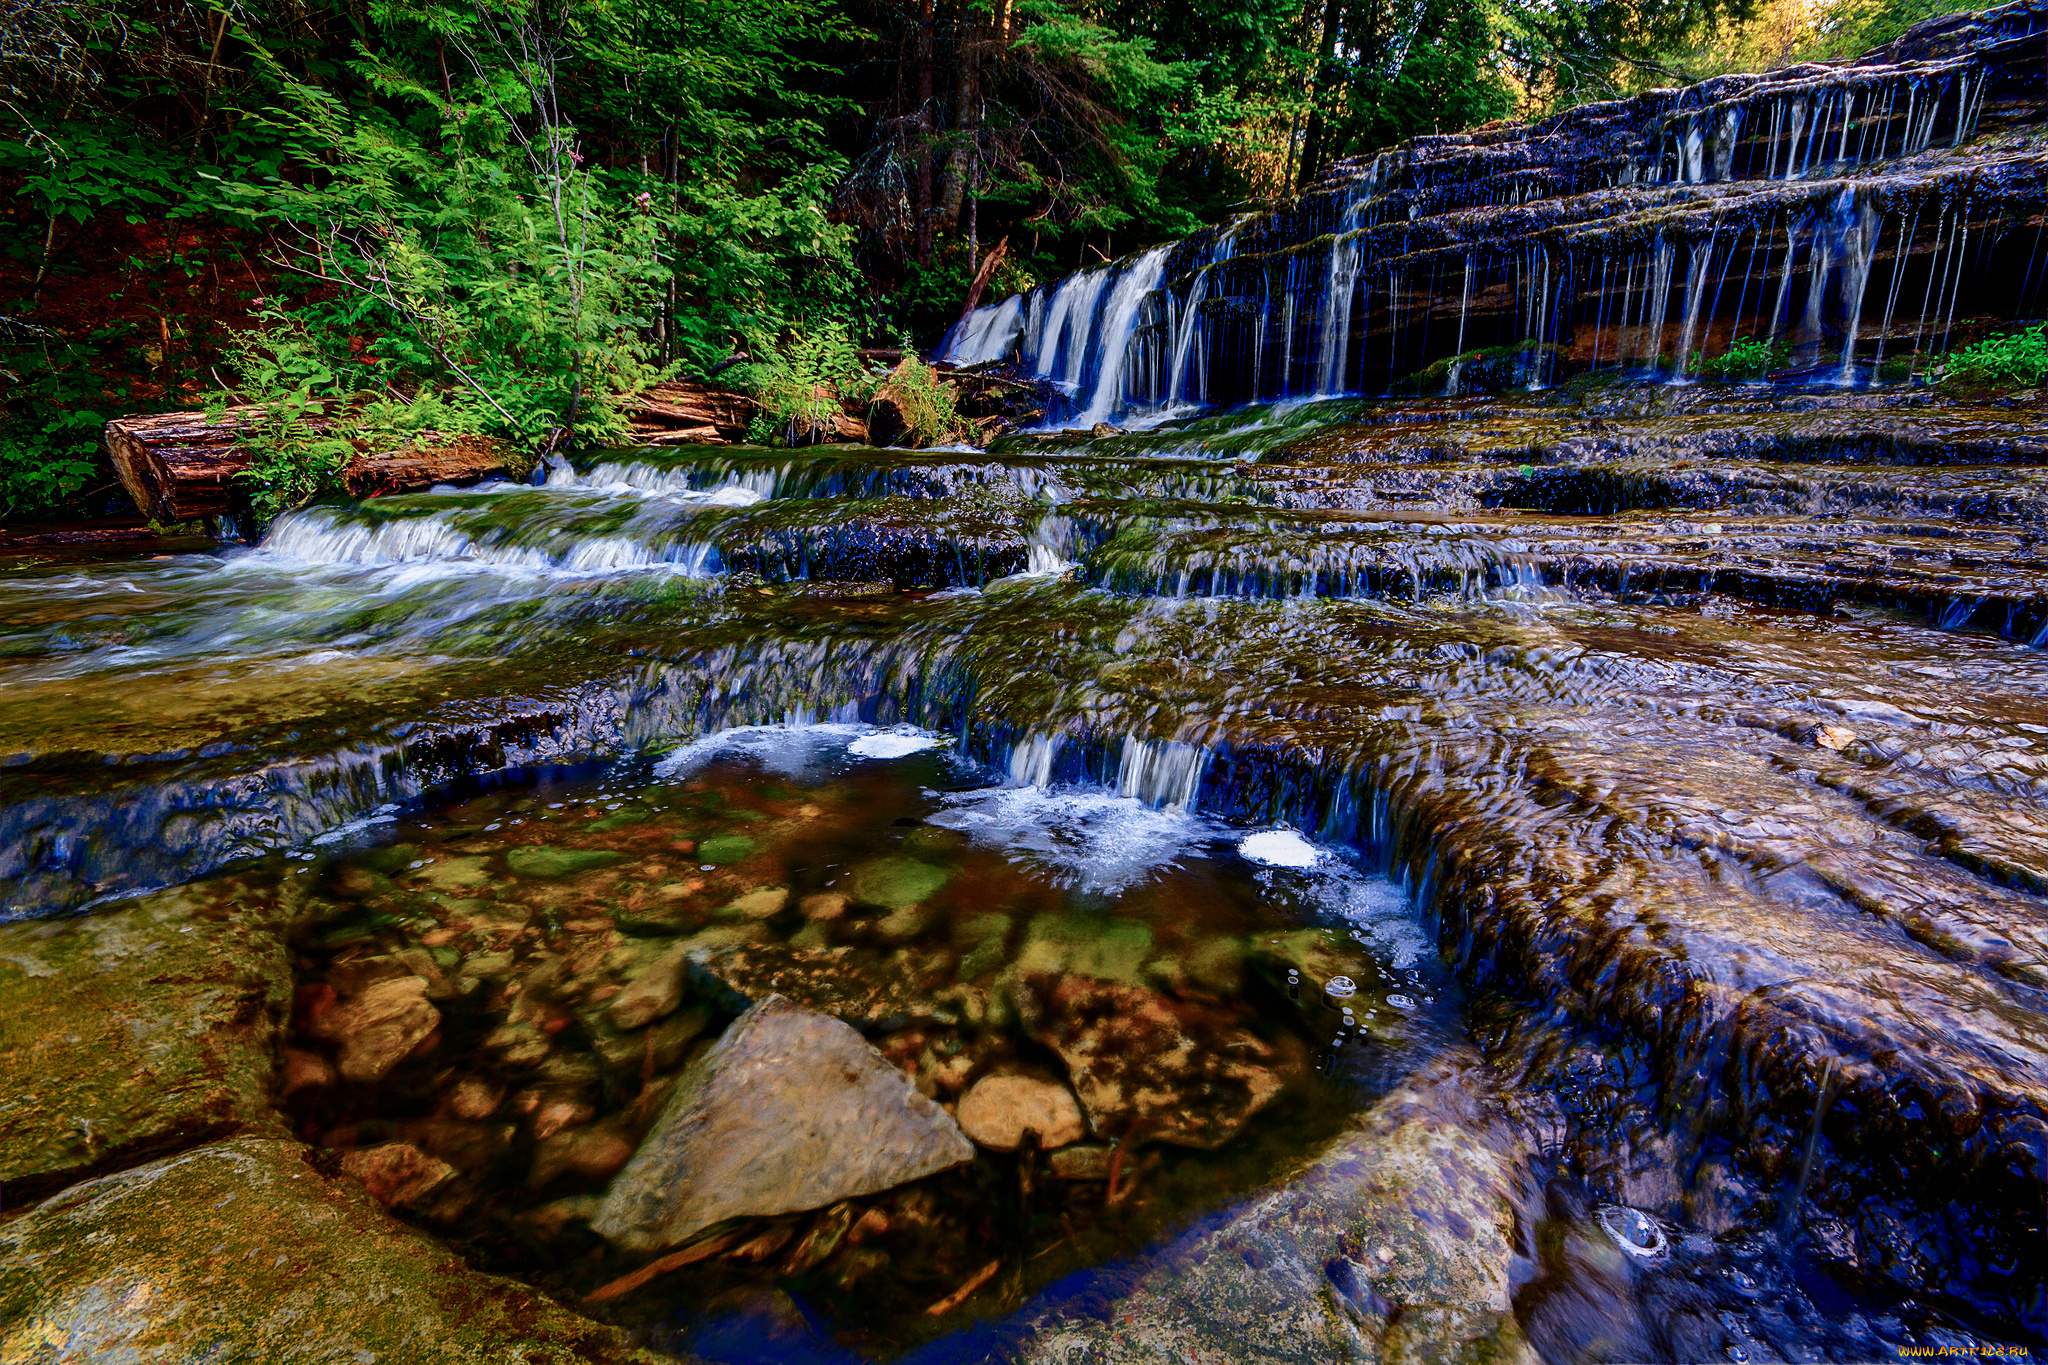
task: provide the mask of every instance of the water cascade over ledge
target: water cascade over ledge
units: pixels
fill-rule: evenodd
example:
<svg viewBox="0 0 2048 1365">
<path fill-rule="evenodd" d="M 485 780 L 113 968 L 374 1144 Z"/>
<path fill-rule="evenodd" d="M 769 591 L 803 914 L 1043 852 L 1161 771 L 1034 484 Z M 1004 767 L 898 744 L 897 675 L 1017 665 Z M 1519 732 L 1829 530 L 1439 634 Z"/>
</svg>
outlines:
<svg viewBox="0 0 2048 1365">
<path fill-rule="evenodd" d="M 1481 387 L 1545 386 L 1579 374 L 1619 371 L 1681 380 L 1741 339 L 1787 348 L 1786 366 L 1819 381 L 1900 383 L 1926 371 L 1956 337 L 1988 322 L 2038 316 L 2044 283 L 2043 224 L 2048 223 L 2040 52 L 2048 17 L 2021 3 L 1931 23 L 1853 62 L 1738 76 L 1575 109 L 1545 122 L 1418 138 L 1389 153 L 1339 164 L 1298 201 L 981 308 L 954 327 L 940 353 L 962 366 L 1009 358 L 1067 395 L 1048 426 L 1153 421 L 1210 406 L 1328 395 L 1473 387 L 1457 357 L 1494 351 Z"/>
</svg>

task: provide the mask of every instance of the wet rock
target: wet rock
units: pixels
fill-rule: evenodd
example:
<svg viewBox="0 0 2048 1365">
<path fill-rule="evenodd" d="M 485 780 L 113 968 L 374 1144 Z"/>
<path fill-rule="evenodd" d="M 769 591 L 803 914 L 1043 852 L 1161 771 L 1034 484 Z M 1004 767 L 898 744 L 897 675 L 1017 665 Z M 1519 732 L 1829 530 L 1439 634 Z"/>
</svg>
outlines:
<svg viewBox="0 0 2048 1365">
<path fill-rule="evenodd" d="M 1281 1045 L 1268 1044 L 1225 1013 L 1174 1002 L 1152 990 L 1078 978 L 1060 981 L 1046 1004 L 1046 1021 L 1035 1035 L 1067 1063 L 1070 1080 L 1094 1132 L 1202 1147 L 1215 1147 L 1231 1139 L 1253 1115 L 1277 1097 L 1304 1060 Z"/>
<path fill-rule="evenodd" d="M 340 1160 L 342 1169 L 357 1179 L 371 1196 L 386 1207 L 409 1207 L 418 1205 L 429 1195 L 455 1177 L 455 1169 L 447 1163 L 430 1156 L 408 1143 L 394 1142 L 344 1152 Z"/>
<path fill-rule="evenodd" d="M 594 1228 L 623 1249 L 657 1251 L 725 1218 L 803 1211 L 900 1185 L 972 1159 L 975 1150 L 950 1117 L 915 1092 L 900 1072 L 843 1023 L 772 994 L 742 1016 L 710 1051 L 687 1071 L 654 1129 L 612 1186 Z"/>
<path fill-rule="evenodd" d="M 580 1180 L 597 1181 L 611 1178 L 625 1167 L 635 1154 L 634 1115 L 629 1111 L 595 1124 L 558 1132 L 538 1143 L 527 1183 L 538 1190 L 566 1175 Z"/>
<path fill-rule="evenodd" d="M 710 1026 L 712 1015 L 710 1009 L 702 1004 L 671 1015 L 642 1031 L 600 1033 L 595 1040 L 595 1049 L 605 1065 L 615 1073 L 636 1074 L 645 1069 L 664 1073 L 674 1069 L 691 1043 Z"/>
<path fill-rule="evenodd" d="M 375 981 L 357 993 L 336 1001 L 307 1021 L 308 1034 L 337 1045 L 337 1067 L 343 1079 L 360 1084 L 380 1080 L 439 1027 L 440 1013 L 427 999 L 429 983 L 416 975 Z"/>
<path fill-rule="evenodd" d="M 1052 1153 L 1048 1163 L 1051 1174 L 1060 1179 L 1083 1181 L 1107 1180 L 1115 1150 L 1106 1145 L 1093 1143 L 1067 1147 Z"/>
<path fill-rule="evenodd" d="M 1063 1086 L 1018 1075 L 990 1075 L 976 1082 L 959 1101 L 956 1117 L 962 1129 L 978 1144 L 993 1151 L 1010 1152 L 1019 1149 L 1026 1131 L 1035 1133 L 1041 1149 L 1061 1148 L 1079 1141 L 1087 1134 L 1082 1115 L 1073 1095 Z"/>
<path fill-rule="evenodd" d="M 1030 1334 L 1017 1353 L 1020 1361 L 1055 1365 L 1079 1358 L 1114 1365 L 1198 1361 L 1305 1364 L 1335 1360 L 1471 1360 L 1536 1365 L 1512 1311 L 1518 1206 L 1527 1154 L 1492 1104 L 1472 1058 L 1456 1055 L 1415 1076 L 1375 1105 L 1354 1130 L 1274 1192 L 1243 1207 L 1217 1227 L 1183 1237 L 1137 1268 L 1107 1302 L 1091 1293 L 1063 1302 L 1057 1294 L 1023 1319 Z"/>
<path fill-rule="evenodd" d="M 541 845 L 509 849 L 505 855 L 508 868 L 517 876 L 542 880 L 558 879 L 613 865 L 624 860 L 625 854 L 610 850 L 566 849 Z"/>
<path fill-rule="evenodd" d="M 465 1077 L 456 1083 L 449 1093 L 448 1108 L 458 1118 L 473 1121 L 481 1121 L 496 1112 L 503 1099 L 503 1090 L 480 1077 Z"/>
<path fill-rule="evenodd" d="M 908 911 L 939 891 L 950 880 L 951 872 L 913 858 L 892 857 L 869 861 L 854 868 L 843 883 L 845 892 L 852 901 L 897 912 Z"/>
<path fill-rule="evenodd" d="M 552 1042 L 548 1035 L 529 1023 L 515 1021 L 499 1026 L 484 1038 L 484 1047 L 495 1055 L 502 1065 L 512 1068 L 530 1068 L 543 1062 L 552 1050 Z"/>
<path fill-rule="evenodd" d="M 846 896 L 830 892 L 820 892 L 804 897 L 800 903 L 800 910 L 807 920 L 818 922 L 832 921 L 841 918 L 847 911 L 849 903 Z"/>
<path fill-rule="evenodd" d="M 686 989 L 686 947 L 679 945 L 664 953 L 632 979 L 608 1005 L 610 1020 L 620 1029 L 633 1030 L 673 1013 L 681 1005 Z"/>
<path fill-rule="evenodd" d="M 754 921 L 770 920 L 787 908 L 790 893 L 786 887 L 770 887 L 758 889 L 740 897 L 721 909 L 720 913 Z"/>
<path fill-rule="evenodd" d="M 593 1362 L 656 1363 L 618 1331 L 581 1318 L 525 1284 L 471 1271 L 456 1254 L 396 1223 L 346 1174 L 326 1175 L 311 1150 L 286 1141 L 243 1139 L 204 1147 L 70 1189 L 0 1227 L 0 1354 L 9 1360 L 180 1361 L 200 1358 L 297 1362 L 373 1360 L 442 1365 L 513 1359 L 532 1365 L 589 1365 Z"/>
<path fill-rule="evenodd" d="M 832 1015 L 866 1031 L 892 1031 L 917 1022 L 958 1023 L 959 1011 L 934 993 L 947 982 L 941 963 L 902 953 L 888 955 L 853 945 L 814 947 L 795 942 L 747 944 L 691 952 L 692 977 L 701 993 L 734 1013 L 777 993 L 804 1007 Z"/>
<path fill-rule="evenodd" d="M 721 865 L 738 862 L 751 855 L 756 846 L 756 841 L 748 836 L 730 834 L 711 837 L 700 842 L 694 857 L 700 864 Z"/>
<path fill-rule="evenodd" d="M 230 881 L 163 891 L 78 919 L 0 925 L 0 1151 L 0 1179 L 13 1203 L 102 1168 L 240 1131 L 283 1132 L 270 1107 L 279 1034 L 291 998 L 290 969 L 275 892 Z"/>
<path fill-rule="evenodd" d="M 337 1083 L 338 1075 L 332 1063 L 325 1057 L 313 1052 L 288 1047 L 281 1050 L 279 1088 L 281 1094 L 288 1096 L 307 1089 L 324 1089 Z"/>
</svg>

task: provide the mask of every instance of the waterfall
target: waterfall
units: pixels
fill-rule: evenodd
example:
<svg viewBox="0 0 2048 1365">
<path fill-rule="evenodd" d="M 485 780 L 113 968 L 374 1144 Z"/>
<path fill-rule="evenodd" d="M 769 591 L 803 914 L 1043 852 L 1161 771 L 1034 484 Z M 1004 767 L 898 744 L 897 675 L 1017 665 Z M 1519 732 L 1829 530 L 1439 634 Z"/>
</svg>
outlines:
<svg viewBox="0 0 2048 1365">
<path fill-rule="evenodd" d="M 1048 410 L 1044 426 L 1150 425 L 1203 407 L 1370 393 L 1552 385 L 1585 370 L 1633 371 L 1684 382 L 1696 354 L 1711 362 L 1739 341 L 1795 345 L 1808 382 L 1898 382 L 1925 370 L 1961 321 L 2038 317 L 2043 281 L 2029 254 L 2045 204 L 2024 142 L 1975 137 L 1990 99 L 2002 126 L 2031 119 L 2007 92 L 2038 80 L 2020 39 L 2048 33 L 2048 17 L 2016 5 L 1912 35 L 1852 63 L 1717 77 L 1692 88 L 1570 110 L 1536 125 L 1424 136 L 1367 160 L 1339 163 L 1295 201 L 986 306 L 961 320 L 947 337 L 944 358 L 972 365 L 1015 352 L 1024 371 L 1053 381 L 1067 397 Z M 1861 345 L 1865 297 L 1880 290 L 1885 318 L 1874 348 Z M 1919 332 L 1910 360 L 1885 339 L 1902 321 Z"/>
</svg>

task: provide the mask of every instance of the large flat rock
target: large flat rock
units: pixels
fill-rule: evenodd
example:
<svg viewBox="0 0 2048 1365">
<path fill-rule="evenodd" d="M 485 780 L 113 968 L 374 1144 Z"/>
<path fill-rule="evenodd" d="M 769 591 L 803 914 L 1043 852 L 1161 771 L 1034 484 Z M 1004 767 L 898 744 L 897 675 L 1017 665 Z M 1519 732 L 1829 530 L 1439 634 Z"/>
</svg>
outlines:
<svg viewBox="0 0 2048 1365">
<path fill-rule="evenodd" d="M 291 977 L 276 891 L 243 879 L 228 878 L 154 894 L 81 919 L 0 925 L 0 1179 L 14 1202 L 79 1178 L 243 1130 L 284 1133 L 269 1104 L 279 1029 L 290 1004 Z"/>
<path fill-rule="evenodd" d="M 9 1363 L 121 1362 L 125 1365 L 181 1365 L 202 1360 L 410 1365 L 563 1365 L 656 1360 L 628 1345 L 624 1334 L 579 1317 L 526 1285 L 470 1271 L 456 1255 L 392 1221 L 346 1174 L 322 1172 L 311 1149 L 287 1141 L 242 1139 L 201 1148 L 74 1187 L 0 1227 L 0 1359 Z"/>
<path fill-rule="evenodd" d="M 687 1071 L 653 1130 L 612 1186 L 592 1227 L 624 1249 L 650 1251 L 682 1242 L 697 1231 L 728 1218 L 814 1209 L 916 1180 L 973 1159 L 975 1149 L 951 1117 L 915 1091 L 908 1079 L 846 1024 L 770 994 L 734 1022 L 720 1042 Z"/>
<path fill-rule="evenodd" d="M 1028 1365 L 1307 1365 L 1311 1362 L 1482 1361 L 1532 1365 L 1538 1359 L 1519 1329 L 1511 1305 L 1518 1191 L 1527 1153 L 1486 1094 L 1482 1072 L 1470 1054 L 1454 1053 L 1427 1068 L 1381 1100 L 1352 1131 L 1285 1186 L 1182 1238 L 1130 1270 L 1104 1272 L 1088 1290 L 1054 1298 L 1024 1320 L 1030 1334 L 1016 1353 Z"/>
</svg>

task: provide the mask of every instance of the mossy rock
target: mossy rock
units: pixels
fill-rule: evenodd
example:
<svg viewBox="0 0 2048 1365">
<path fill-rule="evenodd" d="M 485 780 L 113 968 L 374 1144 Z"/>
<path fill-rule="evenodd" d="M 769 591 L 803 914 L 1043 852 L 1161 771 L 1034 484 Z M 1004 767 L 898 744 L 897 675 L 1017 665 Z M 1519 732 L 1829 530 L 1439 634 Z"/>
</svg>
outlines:
<svg viewBox="0 0 2048 1365">
<path fill-rule="evenodd" d="M 1074 975 L 1134 985 L 1145 979 L 1144 966 L 1155 950 L 1151 927 L 1137 920 L 1070 915 L 1041 915 L 1029 922 L 1025 944 L 1010 969 L 1017 975 Z"/>
<path fill-rule="evenodd" d="M 588 824 L 585 828 L 590 831 L 609 831 L 645 821 L 653 816 L 649 810 L 628 808 L 619 811 Z"/>
<path fill-rule="evenodd" d="M 757 846 L 757 841 L 748 836 L 730 834 L 713 836 L 700 842 L 694 857 L 701 864 L 721 865 L 739 862 L 752 854 Z"/>
<path fill-rule="evenodd" d="M 454 1252 L 391 1220 L 356 1183 L 295 1141 L 243 1139 L 204 1147 L 70 1189 L 0 1228 L 0 1360 L 236 1360 L 276 1362 L 384 1361 L 423 1365 L 471 1365 L 514 1360 L 534 1365 L 653 1364 L 658 1358 L 632 1347 L 624 1333 L 583 1318 L 523 1283 L 471 1271 Z"/>
<path fill-rule="evenodd" d="M 845 893 L 857 903 L 898 911 L 907 910 L 934 895 L 951 879 L 952 871 L 909 857 L 890 857 L 867 862 L 855 867 L 844 884 Z"/>
<path fill-rule="evenodd" d="M 510 849 L 505 855 L 508 868 L 518 876 L 536 879 L 558 879 L 613 865 L 623 860 L 624 854 L 609 850 L 565 849 L 542 845 Z"/>
<path fill-rule="evenodd" d="M 415 874 L 425 888 L 435 891 L 454 893 L 479 889 L 496 881 L 486 857 L 456 857 L 436 861 L 418 870 Z"/>
<path fill-rule="evenodd" d="M 241 1131 L 285 1132 L 269 1103 L 279 1031 L 290 1005 L 289 899 L 270 886 L 229 877 L 163 891 L 84 918 L 0 925 L 0 1139 L 0 1182 L 15 1201 L 102 1170 Z"/>
</svg>

